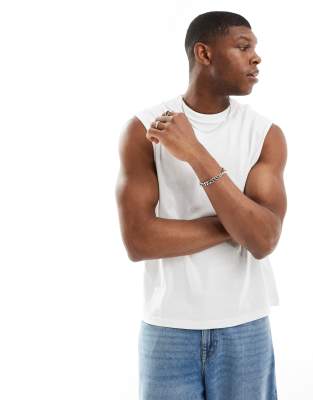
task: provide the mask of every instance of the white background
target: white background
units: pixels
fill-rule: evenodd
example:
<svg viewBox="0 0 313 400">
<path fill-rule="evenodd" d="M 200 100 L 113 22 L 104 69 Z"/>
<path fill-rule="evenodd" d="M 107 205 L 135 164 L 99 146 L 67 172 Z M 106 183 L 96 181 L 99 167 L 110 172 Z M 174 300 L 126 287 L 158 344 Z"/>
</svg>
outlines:
<svg viewBox="0 0 313 400">
<path fill-rule="evenodd" d="M 1 1 L 0 14 L 0 95 L 1 99 L 0 190 L 0 394 L 1 400 L 84 399 L 136 400 L 138 387 L 137 348 L 141 308 L 143 262 L 133 263 L 128 259 L 120 234 L 114 191 L 119 164 L 117 145 L 120 132 L 124 124 L 136 111 L 184 92 L 188 84 L 188 66 L 184 48 L 185 33 L 191 20 L 200 13 L 216 10 L 237 12 L 248 19 L 258 40 L 257 50 L 261 58 L 259 81 L 249 96 L 235 99 L 252 105 L 255 109 L 273 119 L 284 131 L 288 146 L 288 158 L 285 173 L 288 208 L 280 241 L 271 258 L 280 296 L 280 305 L 272 309 L 271 322 L 276 358 L 278 393 L 281 400 L 312 399 L 313 328 L 312 323 L 312 170 L 312 16 L 307 2 L 207 1 L 131 1 L 16 1 Z"/>
</svg>

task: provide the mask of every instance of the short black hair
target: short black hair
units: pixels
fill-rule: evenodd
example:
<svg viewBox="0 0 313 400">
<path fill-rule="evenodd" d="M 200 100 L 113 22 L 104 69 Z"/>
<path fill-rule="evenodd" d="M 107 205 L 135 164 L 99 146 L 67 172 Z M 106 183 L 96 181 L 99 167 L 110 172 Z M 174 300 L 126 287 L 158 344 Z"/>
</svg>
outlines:
<svg viewBox="0 0 313 400">
<path fill-rule="evenodd" d="M 236 13 L 225 11 L 211 11 L 199 15 L 192 20 L 187 30 L 185 40 L 185 49 L 189 62 L 189 71 L 191 71 L 194 65 L 195 61 L 193 49 L 196 42 L 202 42 L 209 45 L 213 45 L 215 40 L 219 36 L 226 36 L 229 32 L 229 27 L 234 26 L 241 26 L 243 25 L 251 29 L 250 23 L 242 16 Z"/>
</svg>

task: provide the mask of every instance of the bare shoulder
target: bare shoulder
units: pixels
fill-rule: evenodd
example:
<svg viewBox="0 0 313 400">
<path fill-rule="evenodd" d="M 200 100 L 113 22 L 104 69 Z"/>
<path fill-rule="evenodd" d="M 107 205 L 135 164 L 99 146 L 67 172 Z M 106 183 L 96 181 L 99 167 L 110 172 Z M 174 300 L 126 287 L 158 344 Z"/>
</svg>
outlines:
<svg viewBox="0 0 313 400">
<path fill-rule="evenodd" d="M 120 133 L 119 142 L 119 151 L 121 166 L 125 168 L 125 172 L 140 165 L 141 163 L 146 164 L 154 165 L 153 154 L 153 146 L 151 142 L 146 139 L 146 129 L 142 122 L 135 116 L 134 116 L 128 120 Z"/>
<path fill-rule="evenodd" d="M 285 135 L 282 130 L 278 125 L 273 123 L 270 128 L 265 138 L 260 156 L 258 162 L 271 163 L 275 168 L 275 166 L 280 169 L 283 170 L 286 164 L 287 158 L 287 143 Z"/>
</svg>

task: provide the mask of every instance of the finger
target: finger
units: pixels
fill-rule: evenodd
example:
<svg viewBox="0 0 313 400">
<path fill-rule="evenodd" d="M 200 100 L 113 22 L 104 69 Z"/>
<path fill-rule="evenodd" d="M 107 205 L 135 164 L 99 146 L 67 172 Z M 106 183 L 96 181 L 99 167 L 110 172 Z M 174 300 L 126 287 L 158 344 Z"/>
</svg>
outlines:
<svg viewBox="0 0 313 400">
<path fill-rule="evenodd" d="M 159 142 L 159 140 L 153 137 L 149 138 L 151 139 L 147 139 L 154 143 L 158 144 Z"/>
<path fill-rule="evenodd" d="M 166 122 L 170 122 L 172 120 L 173 116 L 162 116 L 164 115 L 161 116 L 156 118 L 155 121 Z"/>
<path fill-rule="evenodd" d="M 156 140 L 160 141 L 160 137 L 162 136 L 162 132 L 161 134 L 159 129 L 151 128 L 149 128 L 146 134 L 146 138 L 150 140 L 150 139 L 154 138 L 152 139 L 158 139 Z"/>
<path fill-rule="evenodd" d="M 146 139 L 153 143 L 158 144 L 159 142 L 160 141 L 156 138 L 151 136 L 146 135 Z"/>
<path fill-rule="evenodd" d="M 165 122 L 161 123 L 162 122 L 158 119 L 161 117 L 157 117 L 155 121 L 151 122 L 150 127 L 154 128 L 158 130 L 161 130 L 165 128 L 166 127 Z M 159 121 L 157 125 L 156 122 L 158 121 Z"/>
<path fill-rule="evenodd" d="M 151 127 L 147 130 L 147 134 L 149 134 L 153 135 L 153 136 L 158 138 L 163 135 L 162 131 L 158 129 Z"/>
<path fill-rule="evenodd" d="M 174 112 L 168 110 L 166 112 L 162 113 L 162 115 L 171 116 L 169 115 L 174 115 Z"/>
</svg>

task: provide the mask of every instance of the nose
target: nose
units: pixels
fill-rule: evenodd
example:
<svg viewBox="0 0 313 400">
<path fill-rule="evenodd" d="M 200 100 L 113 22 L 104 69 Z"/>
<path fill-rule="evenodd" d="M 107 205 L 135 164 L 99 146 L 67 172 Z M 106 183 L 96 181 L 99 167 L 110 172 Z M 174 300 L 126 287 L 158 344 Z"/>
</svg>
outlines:
<svg viewBox="0 0 313 400">
<path fill-rule="evenodd" d="M 255 52 L 254 58 L 253 56 L 252 63 L 254 63 L 259 64 L 261 61 L 262 60 L 260 56 L 258 56 Z"/>
</svg>

